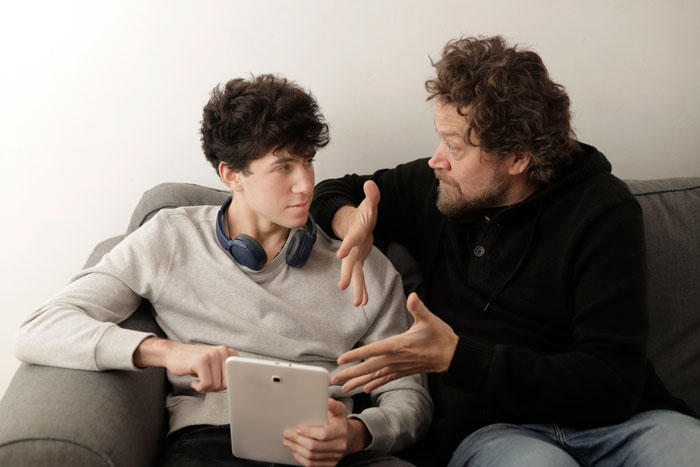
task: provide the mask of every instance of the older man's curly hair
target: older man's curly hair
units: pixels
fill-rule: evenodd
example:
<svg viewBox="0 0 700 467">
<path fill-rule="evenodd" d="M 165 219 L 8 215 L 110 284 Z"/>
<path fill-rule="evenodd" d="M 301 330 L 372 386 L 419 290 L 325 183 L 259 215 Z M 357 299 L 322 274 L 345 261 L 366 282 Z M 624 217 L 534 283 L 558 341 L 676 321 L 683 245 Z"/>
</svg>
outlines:
<svg viewBox="0 0 700 467">
<path fill-rule="evenodd" d="M 435 78 L 426 81 L 425 86 L 429 94 L 428 100 L 436 98 L 442 103 L 455 105 L 459 113 L 467 118 L 469 126 L 465 139 L 466 143 L 475 144 L 471 136 L 475 135 L 479 146 L 488 153 L 503 155 L 519 152 L 532 154 L 532 160 L 528 169 L 530 180 L 539 184 L 549 182 L 558 169 L 571 161 L 571 152 L 579 147 L 570 124 L 570 101 L 563 87 L 552 81 L 539 55 L 534 52 L 508 46 L 502 36 L 488 37 L 470 37 L 449 41 L 444 48 L 442 58 L 434 64 L 437 74 Z"/>
<path fill-rule="evenodd" d="M 228 81 L 222 90 L 219 85 L 213 89 L 209 102 L 205 105 L 201 125 L 201 136 L 202 148 L 207 159 L 217 172 L 221 161 L 233 170 L 248 173 L 250 163 L 269 152 L 285 149 L 291 154 L 309 159 L 313 157 L 318 149 L 326 146 L 330 140 L 328 127 L 313 96 L 294 83 L 284 78 L 269 74 L 252 77 L 248 80 L 240 78 Z"/>
</svg>

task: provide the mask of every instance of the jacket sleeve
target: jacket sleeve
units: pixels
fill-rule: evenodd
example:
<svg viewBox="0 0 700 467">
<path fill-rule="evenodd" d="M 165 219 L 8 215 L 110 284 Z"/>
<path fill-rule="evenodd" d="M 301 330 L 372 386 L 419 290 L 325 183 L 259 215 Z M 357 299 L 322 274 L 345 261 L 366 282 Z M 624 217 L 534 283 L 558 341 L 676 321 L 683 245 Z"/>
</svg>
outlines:
<svg viewBox="0 0 700 467">
<path fill-rule="evenodd" d="M 416 442 L 427 430 L 432 418 L 432 400 L 428 392 L 425 375 L 413 375 L 395 380 L 371 392 L 370 397 L 373 406 L 349 417 L 362 420 L 373 438 L 367 449 L 385 452 L 402 450 Z M 363 345 L 406 331 L 410 323 L 410 316 L 406 309 L 404 296 L 400 276 L 378 250 L 374 249 L 365 263 L 365 273 L 369 279 L 367 282 L 374 301 L 365 307 L 365 314 L 373 320 L 369 329 L 359 344 Z"/>
<path fill-rule="evenodd" d="M 612 424 L 629 418 L 638 406 L 644 392 L 646 365 L 645 346 L 648 329 L 646 309 L 645 259 L 644 236 L 640 207 L 633 199 L 607 209 L 588 221 L 574 237 L 578 238 L 563 255 L 571 255 L 571 272 L 568 289 L 571 314 L 571 343 L 568 349 L 559 353 L 549 354 L 514 345 L 493 344 L 462 336 L 446 376 L 448 384 L 484 398 L 494 407 L 503 407 L 509 412 L 530 420 L 546 420 L 593 425 Z"/>
<path fill-rule="evenodd" d="M 380 192 L 379 213 L 374 235 L 388 241 L 399 242 L 410 248 L 410 244 L 417 237 L 416 230 L 422 228 L 416 221 L 416 211 L 429 212 L 426 208 L 435 205 L 433 170 L 428 167 L 427 159 L 420 159 L 415 161 L 403 164 L 391 169 L 382 169 L 369 176 L 352 174 L 336 179 L 331 179 L 320 182 L 315 189 L 311 210 L 314 219 L 323 230 L 332 235 L 331 223 L 336 210 L 345 205 L 358 206 L 364 198 L 363 183 L 371 178 L 377 185 Z"/>
<path fill-rule="evenodd" d="M 142 341 L 153 334 L 125 329 L 117 326 L 136 310 L 143 298 L 154 300 L 165 277 L 172 252 L 172 239 L 164 216 L 158 215 L 121 242 L 95 266 L 81 271 L 68 285 L 32 314 L 21 324 L 17 336 L 15 348 L 16 357 L 23 362 L 53 366 L 97 371 L 113 369 L 137 370 L 132 361 L 133 353 Z"/>
</svg>

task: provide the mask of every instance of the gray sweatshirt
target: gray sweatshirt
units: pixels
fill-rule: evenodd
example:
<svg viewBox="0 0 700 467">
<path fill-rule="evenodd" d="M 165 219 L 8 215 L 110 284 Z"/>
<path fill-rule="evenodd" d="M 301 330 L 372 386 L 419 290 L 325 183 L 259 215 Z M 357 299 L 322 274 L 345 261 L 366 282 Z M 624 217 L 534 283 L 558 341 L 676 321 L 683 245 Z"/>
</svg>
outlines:
<svg viewBox="0 0 700 467">
<path fill-rule="evenodd" d="M 96 265 L 79 273 L 71 283 L 30 316 L 20 327 L 16 348 L 17 359 L 30 363 L 98 371 L 114 369 L 137 370 L 131 357 L 139 344 L 152 334 L 124 329 L 116 325 L 134 313 L 143 297 L 152 303 L 158 323 L 170 339 L 192 344 L 228 346 L 236 350 L 240 356 L 317 365 L 333 373 L 339 371 L 336 360 L 346 350 L 405 331 L 410 323 L 399 275 L 381 252 L 373 250 L 365 262 L 364 271 L 370 302 L 364 307 L 353 307 L 350 290 L 337 290 L 340 264 L 335 255 L 340 244 L 320 230 L 307 263 L 300 269 L 290 268 L 285 261 L 287 244 L 273 260 L 257 272 L 241 266 L 219 245 L 215 233 L 217 206 L 196 206 L 162 211 L 119 244 Z M 421 375 L 396 380 L 370 393 L 373 406 L 352 417 L 362 419 L 373 438 L 368 450 L 395 451 L 407 447 L 426 431 L 432 415 L 432 403 Z M 195 424 L 229 424 L 227 392 L 199 393 L 190 388 L 193 377 L 178 377 L 167 372 L 172 388 L 166 402 L 170 417 L 170 432 Z M 337 387 L 330 387 L 330 396 L 348 403 L 348 396 Z"/>
</svg>

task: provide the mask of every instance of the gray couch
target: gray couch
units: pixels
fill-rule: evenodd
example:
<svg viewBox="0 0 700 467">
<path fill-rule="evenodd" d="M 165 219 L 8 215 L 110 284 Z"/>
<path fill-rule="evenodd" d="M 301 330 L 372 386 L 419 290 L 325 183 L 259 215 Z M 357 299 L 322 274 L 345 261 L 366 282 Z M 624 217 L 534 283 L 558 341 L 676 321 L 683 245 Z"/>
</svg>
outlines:
<svg viewBox="0 0 700 467">
<path fill-rule="evenodd" d="M 0 403 L 0 466 L 152 466 L 158 456 L 167 426 L 167 416 L 164 407 L 167 383 L 162 369 L 133 372 L 110 371 L 99 373 L 21 364 Z M 683 399 L 700 415 L 700 178 L 671 179 L 627 182 L 643 208 L 647 241 L 650 325 L 651 329 L 648 352 L 660 376 L 672 393 Z M 162 208 L 186 205 L 220 204 L 226 196 L 225 192 L 195 185 L 162 184 L 145 193 L 132 216 L 127 235 Z M 163 334 L 153 320 L 151 306 L 146 302 L 121 326 Z M 98 245 L 88 260 L 87 265 L 92 265 L 125 236 L 109 239 Z M 405 258 L 399 253 L 391 257 L 403 275 L 405 270 Z"/>
</svg>

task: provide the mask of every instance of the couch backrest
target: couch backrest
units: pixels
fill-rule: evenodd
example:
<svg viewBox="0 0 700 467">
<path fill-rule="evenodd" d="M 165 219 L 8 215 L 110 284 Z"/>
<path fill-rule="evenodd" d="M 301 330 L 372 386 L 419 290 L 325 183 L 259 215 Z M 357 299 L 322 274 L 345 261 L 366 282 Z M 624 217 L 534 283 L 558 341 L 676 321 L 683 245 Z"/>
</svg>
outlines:
<svg viewBox="0 0 700 467">
<path fill-rule="evenodd" d="M 700 415 L 700 177 L 626 182 L 642 207 L 645 229 L 647 252 L 650 333 L 647 352 L 657 372 L 672 394 L 682 398 Z"/>
<path fill-rule="evenodd" d="M 659 375 L 673 395 L 682 398 L 700 415 L 700 177 L 626 182 L 643 209 L 647 248 L 650 335 L 647 352 Z M 179 183 L 163 183 L 146 192 L 133 213 L 127 233 L 132 232 L 163 208 L 193 205 L 220 205 L 229 194 L 225 191 L 196 185 Z M 387 253 L 407 281 L 407 286 L 412 289 L 420 282 L 411 271 L 416 272 L 415 266 L 400 247 L 393 251 L 391 245 Z"/>
<path fill-rule="evenodd" d="M 184 206 L 213 205 L 218 205 L 223 203 L 230 193 L 226 191 L 193 184 L 179 183 L 162 183 L 145 192 L 132 214 L 130 222 L 127 230 L 127 234 L 131 233 L 152 217 L 160 210 L 166 208 L 174 208 Z"/>
</svg>

